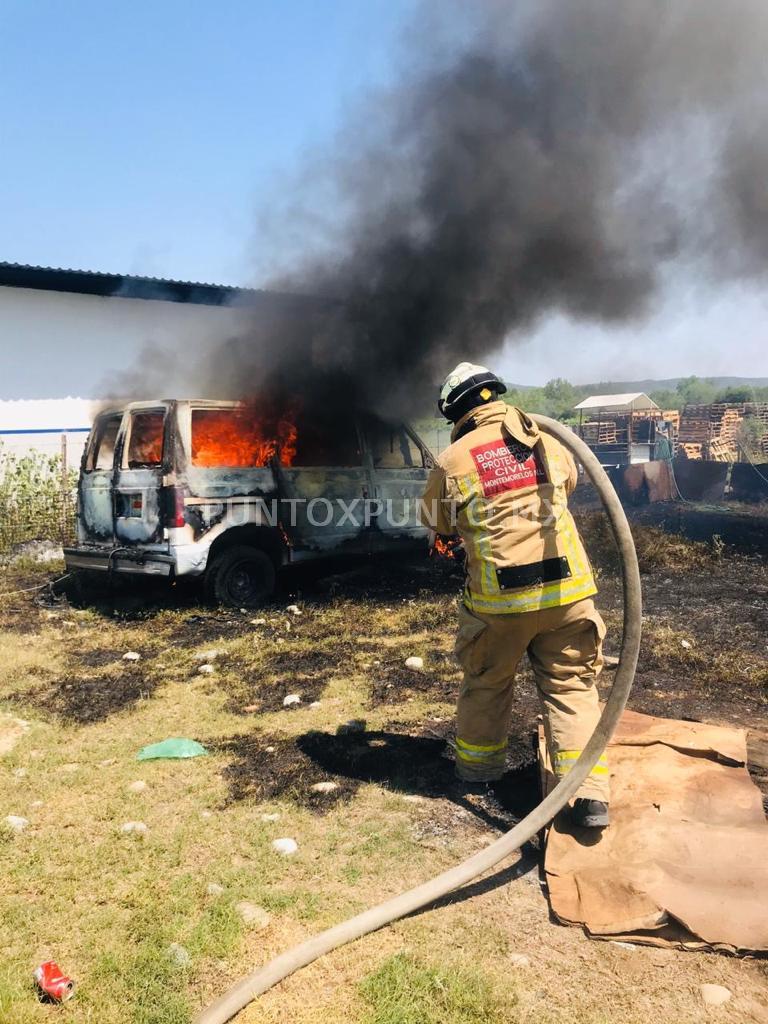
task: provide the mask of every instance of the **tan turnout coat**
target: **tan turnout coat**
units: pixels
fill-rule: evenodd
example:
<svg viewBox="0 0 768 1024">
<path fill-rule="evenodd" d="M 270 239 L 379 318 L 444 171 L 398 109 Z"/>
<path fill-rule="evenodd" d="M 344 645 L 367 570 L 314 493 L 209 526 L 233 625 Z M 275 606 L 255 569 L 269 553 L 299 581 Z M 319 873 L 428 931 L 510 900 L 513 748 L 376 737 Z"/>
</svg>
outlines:
<svg viewBox="0 0 768 1024">
<path fill-rule="evenodd" d="M 566 503 L 577 482 L 577 468 L 569 452 L 554 438 L 541 431 L 527 414 L 499 400 L 474 409 L 453 427 L 451 444 L 441 455 L 427 482 L 421 521 L 445 536 L 460 535 L 465 545 L 467 560 L 467 580 L 463 602 L 468 608 L 485 614 L 535 611 L 567 605 L 597 593 L 589 561 Z"/>
</svg>

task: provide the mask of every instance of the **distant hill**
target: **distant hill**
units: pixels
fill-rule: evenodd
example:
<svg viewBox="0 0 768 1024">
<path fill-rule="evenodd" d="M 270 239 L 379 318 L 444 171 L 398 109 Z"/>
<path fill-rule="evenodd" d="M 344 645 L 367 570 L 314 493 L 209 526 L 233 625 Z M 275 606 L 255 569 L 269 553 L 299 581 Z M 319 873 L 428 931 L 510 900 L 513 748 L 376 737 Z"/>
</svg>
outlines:
<svg viewBox="0 0 768 1024">
<path fill-rule="evenodd" d="M 574 385 L 580 391 L 593 394 L 598 394 L 657 391 L 664 390 L 675 390 L 679 382 L 688 378 L 682 377 L 654 380 L 613 381 Z M 720 388 L 743 385 L 754 387 L 768 387 L 768 378 L 756 378 L 737 376 L 701 377 L 715 387 Z M 532 389 L 533 385 L 513 384 L 509 383 L 507 387 L 523 391 Z"/>
</svg>

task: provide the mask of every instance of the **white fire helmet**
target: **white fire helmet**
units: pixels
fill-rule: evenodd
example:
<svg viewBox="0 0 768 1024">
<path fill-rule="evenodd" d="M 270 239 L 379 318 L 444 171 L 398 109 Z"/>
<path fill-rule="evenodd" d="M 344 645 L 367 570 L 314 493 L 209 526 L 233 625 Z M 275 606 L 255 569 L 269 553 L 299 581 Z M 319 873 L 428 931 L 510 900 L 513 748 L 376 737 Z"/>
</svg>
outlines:
<svg viewBox="0 0 768 1024">
<path fill-rule="evenodd" d="M 499 377 L 486 367 L 468 362 L 460 362 L 446 377 L 442 385 L 438 402 L 438 407 L 441 413 L 448 419 L 453 419 L 452 413 L 459 402 L 471 392 L 480 391 L 483 398 L 487 400 L 489 396 L 482 395 L 482 391 L 484 384 L 491 393 L 500 394 L 506 392 L 506 387 Z"/>
</svg>

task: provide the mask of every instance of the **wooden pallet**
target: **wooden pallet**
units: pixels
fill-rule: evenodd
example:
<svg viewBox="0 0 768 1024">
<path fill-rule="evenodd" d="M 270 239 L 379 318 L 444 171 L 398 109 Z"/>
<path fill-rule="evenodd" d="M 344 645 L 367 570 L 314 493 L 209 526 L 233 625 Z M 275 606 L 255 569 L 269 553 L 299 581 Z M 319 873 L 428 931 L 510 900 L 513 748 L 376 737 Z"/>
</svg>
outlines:
<svg viewBox="0 0 768 1024">
<path fill-rule="evenodd" d="M 678 442 L 678 449 L 685 459 L 701 461 L 703 457 L 703 447 L 702 443 Z"/>
</svg>

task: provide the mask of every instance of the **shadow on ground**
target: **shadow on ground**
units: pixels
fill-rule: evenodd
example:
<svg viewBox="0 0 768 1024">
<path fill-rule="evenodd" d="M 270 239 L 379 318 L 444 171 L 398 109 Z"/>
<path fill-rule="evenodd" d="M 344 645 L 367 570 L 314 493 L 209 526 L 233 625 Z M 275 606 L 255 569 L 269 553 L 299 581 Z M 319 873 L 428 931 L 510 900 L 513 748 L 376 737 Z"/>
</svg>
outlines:
<svg viewBox="0 0 768 1024">
<path fill-rule="evenodd" d="M 337 804 L 349 801 L 364 783 L 374 783 L 398 794 L 445 800 L 462 807 L 490 826 L 504 831 L 534 808 L 540 800 L 538 776 L 532 750 L 529 762 L 509 771 L 485 793 L 469 795 L 455 777 L 452 757 L 448 756 L 444 738 L 391 731 L 350 731 L 339 734 L 311 731 L 294 738 L 288 738 L 263 734 L 235 736 L 223 741 L 208 741 L 207 745 L 231 755 L 232 760 L 223 773 L 229 789 L 227 802 L 288 798 L 319 813 L 325 813 Z M 335 788 L 325 793 L 316 789 L 318 783 L 333 783 Z"/>
</svg>

